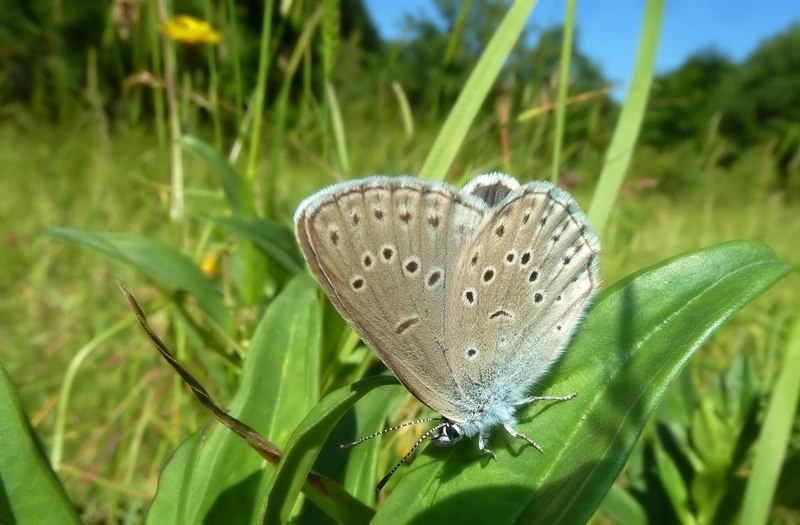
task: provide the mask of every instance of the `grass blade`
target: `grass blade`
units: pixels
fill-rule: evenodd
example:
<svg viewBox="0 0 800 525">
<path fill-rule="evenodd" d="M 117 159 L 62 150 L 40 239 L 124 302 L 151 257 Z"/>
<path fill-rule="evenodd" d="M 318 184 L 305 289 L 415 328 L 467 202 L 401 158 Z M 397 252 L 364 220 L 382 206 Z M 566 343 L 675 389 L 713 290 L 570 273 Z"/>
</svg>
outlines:
<svg viewBox="0 0 800 525">
<path fill-rule="evenodd" d="M 99 349 L 113 337 L 132 324 L 132 320 L 122 320 L 95 337 L 74 354 L 67 367 L 64 376 L 57 405 L 51 449 L 51 459 L 56 470 L 60 470 L 61 461 L 67 429 L 67 410 L 71 399 L 72 389 L 76 375 L 86 360 L 95 350 Z"/>
<path fill-rule="evenodd" d="M 768 522 L 771 504 L 777 486 L 797 409 L 800 384 L 800 317 L 794 323 L 782 372 L 777 381 L 767 412 L 766 418 L 759 437 L 752 473 L 746 487 L 741 522 L 749 524 L 760 524 Z"/>
<path fill-rule="evenodd" d="M 468 79 L 440 131 L 419 173 L 421 179 L 443 179 L 451 166 L 463 141 L 473 121 L 517 41 L 523 32 L 536 0 L 516 0 L 508 11 L 487 45 L 485 50 Z"/>
<path fill-rule="evenodd" d="M 588 214 L 589 219 L 595 231 L 602 235 L 629 166 L 643 120 L 652 82 L 665 0 L 648 0 L 637 55 L 636 63 L 631 84 L 609 147 L 607 151 L 603 168 Z"/>
<path fill-rule="evenodd" d="M 559 74 L 556 109 L 556 124 L 551 176 L 552 184 L 558 184 L 561 170 L 561 156 L 563 143 L 566 114 L 568 89 L 570 80 L 572 48 L 575 17 L 575 8 L 576 0 L 568 0 L 563 32 L 562 45 L 559 66 Z"/>
</svg>

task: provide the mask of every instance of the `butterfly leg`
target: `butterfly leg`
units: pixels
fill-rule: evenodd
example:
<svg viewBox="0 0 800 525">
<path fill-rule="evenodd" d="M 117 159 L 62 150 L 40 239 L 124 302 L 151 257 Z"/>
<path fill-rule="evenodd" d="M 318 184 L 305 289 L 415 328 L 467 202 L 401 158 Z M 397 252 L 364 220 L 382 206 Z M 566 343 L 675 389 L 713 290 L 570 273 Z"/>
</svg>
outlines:
<svg viewBox="0 0 800 525">
<path fill-rule="evenodd" d="M 504 427 L 506 430 L 512 437 L 525 440 L 532 446 L 540 452 L 544 452 L 541 446 L 525 435 L 517 431 L 508 423 L 503 423 Z"/>
<path fill-rule="evenodd" d="M 534 396 L 523 399 L 515 403 L 515 406 L 519 406 L 528 404 L 537 401 L 566 401 L 575 398 L 577 395 L 577 393 L 571 393 L 564 396 Z"/>
<path fill-rule="evenodd" d="M 496 461 L 496 454 L 491 450 L 486 447 L 486 439 L 483 433 L 479 433 L 478 442 L 480 451 L 486 454 L 491 455 Z"/>
</svg>

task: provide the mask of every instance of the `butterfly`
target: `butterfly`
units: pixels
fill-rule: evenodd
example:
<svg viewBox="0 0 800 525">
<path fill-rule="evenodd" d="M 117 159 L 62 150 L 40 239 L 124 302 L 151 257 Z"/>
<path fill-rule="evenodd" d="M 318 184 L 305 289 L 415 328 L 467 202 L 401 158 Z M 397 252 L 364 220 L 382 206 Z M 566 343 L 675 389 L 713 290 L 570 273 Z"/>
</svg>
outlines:
<svg viewBox="0 0 800 525">
<path fill-rule="evenodd" d="M 565 400 L 575 396 L 530 396 L 528 392 L 562 354 L 598 288 L 600 243 L 574 199 L 566 192 L 548 182 L 536 181 L 524 184 L 502 173 L 478 175 L 460 191 L 449 184 L 406 177 L 372 177 L 336 184 L 303 200 L 295 214 L 296 236 L 310 269 L 339 313 L 415 397 L 442 416 L 408 423 L 435 420 L 439 423 L 427 431 L 378 485 L 378 491 L 421 442 L 428 438 L 436 445 L 448 445 L 477 434 L 479 450 L 494 455 L 487 447 L 490 430 L 497 425 L 541 451 L 541 446 L 516 430 L 515 411 L 521 406 L 537 400 Z M 352 446 L 382 433 L 378 433 L 347 445 Z"/>
</svg>

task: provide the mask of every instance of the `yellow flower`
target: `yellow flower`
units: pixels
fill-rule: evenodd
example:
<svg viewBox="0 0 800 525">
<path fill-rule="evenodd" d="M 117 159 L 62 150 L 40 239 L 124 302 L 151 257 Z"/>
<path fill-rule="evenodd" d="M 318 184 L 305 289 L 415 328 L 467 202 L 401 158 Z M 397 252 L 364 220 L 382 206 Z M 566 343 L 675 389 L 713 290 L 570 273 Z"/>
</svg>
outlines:
<svg viewBox="0 0 800 525">
<path fill-rule="evenodd" d="M 220 253 L 217 251 L 211 250 L 213 251 L 207 251 L 203 256 L 200 265 L 202 271 L 207 277 L 214 278 L 218 276 L 220 267 Z"/>
<path fill-rule="evenodd" d="M 203 21 L 187 15 L 180 15 L 167 20 L 162 23 L 161 28 L 162 32 L 175 41 L 191 45 L 201 45 L 205 44 L 212 45 L 219 43 L 221 39 L 220 33 L 215 30 L 207 23 Z"/>
</svg>

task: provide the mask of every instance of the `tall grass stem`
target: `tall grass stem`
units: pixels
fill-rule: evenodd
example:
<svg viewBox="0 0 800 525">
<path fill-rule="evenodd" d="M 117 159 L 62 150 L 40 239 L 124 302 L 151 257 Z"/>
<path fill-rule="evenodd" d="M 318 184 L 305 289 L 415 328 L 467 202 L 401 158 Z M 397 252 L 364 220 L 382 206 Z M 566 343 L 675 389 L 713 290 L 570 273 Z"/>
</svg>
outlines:
<svg viewBox="0 0 800 525">
<path fill-rule="evenodd" d="M 646 7 L 632 80 L 610 144 L 606 154 L 602 171 L 589 210 L 588 216 L 596 232 L 602 236 L 629 166 L 643 120 L 652 82 L 664 8 L 665 0 L 648 0 Z"/>
</svg>

